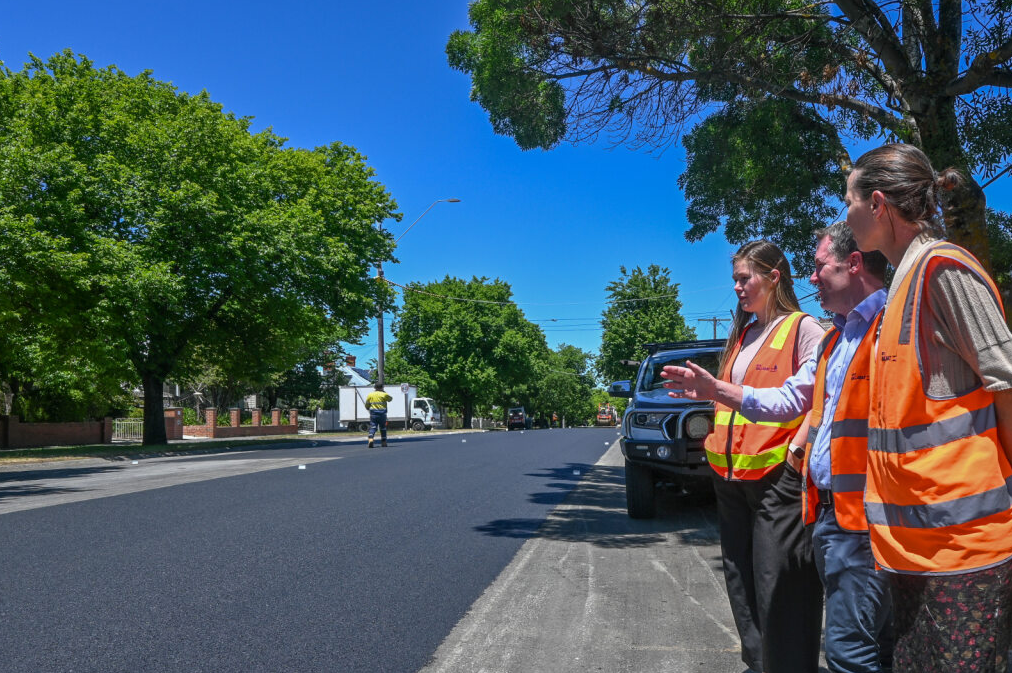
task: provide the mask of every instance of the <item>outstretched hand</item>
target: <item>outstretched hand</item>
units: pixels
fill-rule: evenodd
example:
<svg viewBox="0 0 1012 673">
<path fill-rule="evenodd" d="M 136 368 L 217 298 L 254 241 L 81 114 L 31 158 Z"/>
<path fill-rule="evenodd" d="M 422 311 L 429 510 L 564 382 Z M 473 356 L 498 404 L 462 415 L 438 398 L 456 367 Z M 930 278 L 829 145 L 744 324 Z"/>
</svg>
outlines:
<svg viewBox="0 0 1012 673">
<path fill-rule="evenodd" d="M 684 398 L 694 400 L 710 400 L 715 399 L 717 388 L 717 379 L 710 374 L 707 370 L 687 360 L 684 367 L 671 365 L 663 367 L 660 376 L 668 381 L 663 386 L 672 390 L 667 394 L 674 398 Z"/>
</svg>

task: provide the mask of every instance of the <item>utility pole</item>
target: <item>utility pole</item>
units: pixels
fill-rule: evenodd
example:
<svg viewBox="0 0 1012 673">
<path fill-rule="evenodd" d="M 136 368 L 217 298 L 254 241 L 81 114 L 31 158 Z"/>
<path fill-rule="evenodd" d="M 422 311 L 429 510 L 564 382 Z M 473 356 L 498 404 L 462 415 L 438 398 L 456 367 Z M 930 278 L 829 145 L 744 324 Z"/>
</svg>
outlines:
<svg viewBox="0 0 1012 673">
<path fill-rule="evenodd" d="M 697 322 L 703 322 L 712 323 L 713 327 L 713 339 L 717 339 L 717 335 L 716 332 L 718 323 L 730 322 L 730 319 L 722 319 L 715 317 L 704 319 L 697 319 Z"/>
</svg>

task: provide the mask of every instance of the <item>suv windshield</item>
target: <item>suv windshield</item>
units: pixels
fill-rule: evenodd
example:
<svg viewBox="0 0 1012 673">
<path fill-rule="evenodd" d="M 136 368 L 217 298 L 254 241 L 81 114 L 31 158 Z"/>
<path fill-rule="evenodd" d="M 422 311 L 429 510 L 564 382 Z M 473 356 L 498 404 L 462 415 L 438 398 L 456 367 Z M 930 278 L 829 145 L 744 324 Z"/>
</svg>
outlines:
<svg viewBox="0 0 1012 673">
<path fill-rule="evenodd" d="M 665 391 L 664 384 L 668 381 L 660 376 L 663 366 L 675 365 L 684 367 L 687 359 L 700 366 L 716 376 L 719 363 L 719 353 L 696 353 L 686 356 L 686 353 L 672 352 L 670 353 L 660 353 L 650 359 L 640 384 L 639 391 Z"/>
</svg>

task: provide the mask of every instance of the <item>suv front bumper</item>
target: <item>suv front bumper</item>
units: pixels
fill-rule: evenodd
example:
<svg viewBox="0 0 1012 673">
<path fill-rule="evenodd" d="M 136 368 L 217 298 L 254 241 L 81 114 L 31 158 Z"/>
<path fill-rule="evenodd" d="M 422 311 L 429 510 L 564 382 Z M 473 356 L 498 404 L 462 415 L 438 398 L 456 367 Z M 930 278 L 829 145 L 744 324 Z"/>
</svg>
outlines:
<svg viewBox="0 0 1012 673">
<path fill-rule="evenodd" d="M 709 477 L 712 473 L 707 462 L 702 440 L 693 441 L 684 439 L 666 440 L 638 440 L 622 437 L 620 443 L 623 454 L 628 461 L 648 467 L 654 470 L 680 476 Z M 661 458 L 661 447 L 667 447 L 670 453 L 667 457 Z"/>
</svg>

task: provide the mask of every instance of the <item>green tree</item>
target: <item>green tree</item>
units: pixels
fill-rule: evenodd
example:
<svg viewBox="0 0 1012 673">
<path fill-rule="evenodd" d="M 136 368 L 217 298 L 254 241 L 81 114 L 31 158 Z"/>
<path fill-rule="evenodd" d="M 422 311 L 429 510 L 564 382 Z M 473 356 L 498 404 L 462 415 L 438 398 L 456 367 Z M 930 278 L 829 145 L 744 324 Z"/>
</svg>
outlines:
<svg viewBox="0 0 1012 673">
<path fill-rule="evenodd" d="M 52 248 L 77 261 L 70 280 L 57 276 L 67 294 L 45 293 L 39 319 L 56 324 L 67 317 L 61 301 L 94 322 L 125 356 L 145 391 L 144 443 L 165 443 L 161 398 L 162 383 L 172 374 L 184 378 L 208 361 L 234 379 L 253 379 L 293 367 L 310 346 L 354 340 L 366 331 L 366 318 L 391 301 L 392 293 L 369 277 L 373 262 L 392 259 L 392 240 L 373 225 L 396 214 L 394 203 L 355 149 L 338 143 L 312 150 L 284 148 L 284 140 L 268 130 L 251 134 L 251 119 L 228 114 L 205 93 L 188 95 L 146 73 L 131 77 L 112 66 L 100 69 L 66 51 L 44 62 L 34 56 L 22 71 L 0 70 L 0 239 L 19 238 L 36 253 Z M 30 256 L 11 260 L 7 273 L 25 286 L 35 275 Z M 21 306 L 32 298 L 26 291 L 10 302 Z"/>
<path fill-rule="evenodd" d="M 569 425 L 584 423 L 596 414 L 596 406 L 592 401 L 592 394 L 594 383 L 592 368 L 593 355 L 572 345 L 562 344 L 556 349 L 548 351 L 543 374 L 536 382 L 534 408 L 549 418 L 554 413 Z"/>
<path fill-rule="evenodd" d="M 508 406 L 511 391 L 532 381 L 537 371 L 536 364 L 547 349 L 544 336 L 539 327 L 527 320 L 512 300 L 510 284 L 498 279 L 474 278 L 468 281 L 448 276 L 438 282 L 412 284 L 404 294 L 403 305 L 393 322 L 395 340 L 386 363 L 390 378 L 419 383 L 420 389 L 446 406 L 461 412 L 465 427 L 469 427 L 476 408 L 494 404 Z"/>
<path fill-rule="evenodd" d="M 851 162 L 850 146 L 874 138 L 912 143 L 924 150 L 937 168 L 954 166 L 985 181 L 1007 170 L 1012 147 L 1012 67 L 1012 19 L 1007 1 L 839 0 L 813 3 L 795 0 L 477 0 L 468 8 L 472 30 L 453 32 L 446 47 L 450 65 L 472 76 L 471 97 L 487 111 L 495 132 L 512 136 L 522 148 L 552 148 L 562 140 L 587 141 L 604 132 L 635 147 L 667 147 L 687 130 L 688 163 L 680 182 L 689 200 L 687 238 L 693 241 L 725 224 L 725 236 L 734 243 L 765 235 L 806 261 L 813 246 L 812 228 L 830 219 Z M 982 184 L 975 181 L 948 196 L 943 214 L 951 239 L 973 251 L 986 264 L 990 258 L 988 232 Z"/>
<path fill-rule="evenodd" d="M 67 251 L 64 241 L 51 239 L 21 227 L 19 236 L 0 235 L 0 285 L 6 289 L 0 296 L 0 387 L 7 399 L 3 411 L 21 416 L 25 421 L 56 421 L 83 420 L 119 412 L 130 405 L 129 389 L 136 381 L 125 354 L 115 341 L 104 335 L 104 322 L 95 315 L 83 312 L 74 298 L 87 294 L 88 286 L 82 270 L 87 267 L 87 256 Z M 4 217 L 5 206 L 0 203 L 0 218 Z"/>
<path fill-rule="evenodd" d="M 625 360 L 640 360 L 647 355 L 642 346 L 647 343 L 691 340 L 696 338 L 694 328 L 687 327 L 680 313 L 681 303 L 678 299 L 679 286 L 670 282 L 670 269 L 651 264 L 645 272 L 638 266 L 630 272 L 624 267 L 620 267 L 621 277 L 607 286 L 609 307 L 602 313 L 602 344 L 596 366 L 600 377 L 606 381 L 630 379 L 635 370 L 620 361 Z"/>
</svg>

